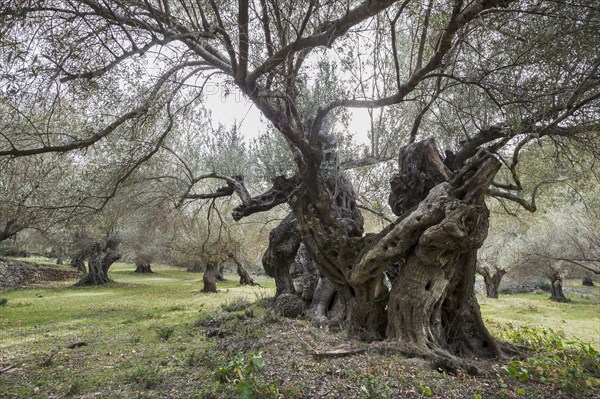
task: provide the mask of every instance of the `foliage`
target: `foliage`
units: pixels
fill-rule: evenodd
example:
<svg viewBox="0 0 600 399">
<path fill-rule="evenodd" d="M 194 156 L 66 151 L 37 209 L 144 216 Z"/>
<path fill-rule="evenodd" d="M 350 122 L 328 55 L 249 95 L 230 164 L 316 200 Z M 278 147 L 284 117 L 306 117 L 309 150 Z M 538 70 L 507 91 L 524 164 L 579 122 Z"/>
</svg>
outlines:
<svg viewBox="0 0 600 399">
<path fill-rule="evenodd" d="M 567 339 L 563 333 L 547 327 L 521 326 L 506 324 L 497 332 L 501 338 L 518 345 L 523 345 L 533 349 L 534 353 L 525 360 L 513 360 L 506 364 L 503 368 L 511 378 L 524 382 L 531 379 L 541 382 L 552 382 L 568 392 L 583 395 L 600 388 L 600 352 L 589 344 L 579 341 Z"/>
<path fill-rule="evenodd" d="M 215 375 L 218 380 L 222 382 L 232 383 L 234 385 L 237 398 L 242 399 L 251 399 L 257 397 L 270 397 L 277 396 L 279 388 L 277 383 L 272 383 L 266 386 L 262 386 L 258 380 L 258 373 L 266 366 L 261 352 L 255 351 L 246 356 L 242 353 L 238 353 L 233 360 L 229 362 L 224 366 L 220 367 L 215 371 Z"/>
<path fill-rule="evenodd" d="M 380 381 L 378 381 L 376 377 L 372 376 L 368 376 L 360 387 L 362 394 L 361 398 L 366 399 L 380 399 L 389 398 L 391 391 L 389 387 L 383 386 L 380 385 Z"/>
</svg>

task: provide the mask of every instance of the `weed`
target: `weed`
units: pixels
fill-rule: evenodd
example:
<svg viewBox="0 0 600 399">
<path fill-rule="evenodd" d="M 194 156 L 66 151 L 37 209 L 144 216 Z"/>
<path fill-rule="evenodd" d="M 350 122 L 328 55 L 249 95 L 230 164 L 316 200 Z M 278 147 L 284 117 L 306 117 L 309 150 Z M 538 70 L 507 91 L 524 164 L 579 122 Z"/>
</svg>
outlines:
<svg viewBox="0 0 600 399">
<path fill-rule="evenodd" d="M 579 341 L 570 341 L 566 340 L 564 333 L 547 328 L 531 326 L 515 326 L 508 323 L 504 328 L 498 331 L 501 337 L 520 345 L 526 345 L 534 350 L 536 354 L 525 360 L 514 360 L 506 364 L 503 368 L 511 378 L 524 382 L 531 380 L 554 383 L 567 392 L 577 395 L 583 395 L 597 386 L 597 377 L 600 373 L 600 353 L 590 345 Z"/>
<path fill-rule="evenodd" d="M 432 397 L 433 395 L 433 391 L 429 386 L 422 383 L 419 383 L 419 385 L 417 387 L 418 392 L 423 396 L 428 397 Z"/>
<path fill-rule="evenodd" d="M 168 341 L 171 337 L 175 331 L 175 327 L 173 326 L 159 326 L 161 327 L 157 327 L 156 332 L 158 338 L 163 341 Z"/>
<path fill-rule="evenodd" d="M 8 302 L 8 298 L 0 298 L 0 306 L 6 306 Z"/>
<path fill-rule="evenodd" d="M 250 307 L 253 303 L 243 298 L 239 297 L 229 301 L 222 304 L 221 305 L 221 309 L 227 312 L 235 312 L 243 310 L 245 310 Z"/>
<path fill-rule="evenodd" d="M 388 398 L 390 395 L 390 391 L 389 387 L 385 386 L 381 387 L 377 379 L 373 376 L 369 375 L 362 383 L 360 386 L 362 393 L 360 397 L 362 399 L 379 399 Z"/>
<path fill-rule="evenodd" d="M 161 371 L 159 366 L 155 364 L 145 364 L 136 367 L 127 374 L 126 379 L 127 381 L 135 383 L 141 386 L 146 389 L 150 389 L 158 385 L 162 382 L 163 378 Z"/>
<path fill-rule="evenodd" d="M 218 381 L 224 383 L 233 384 L 237 398 L 271 397 L 275 397 L 279 396 L 279 383 L 276 382 L 266 385 L 259 383 L 258 378 L 258 372 L 264 368 L 265 362 L 261 352 L 255 351 L 246 356 L 242 353 L 238 353 L 235 358 L 224 366 L 217 369 L 214 374 Z"/>
</svg>

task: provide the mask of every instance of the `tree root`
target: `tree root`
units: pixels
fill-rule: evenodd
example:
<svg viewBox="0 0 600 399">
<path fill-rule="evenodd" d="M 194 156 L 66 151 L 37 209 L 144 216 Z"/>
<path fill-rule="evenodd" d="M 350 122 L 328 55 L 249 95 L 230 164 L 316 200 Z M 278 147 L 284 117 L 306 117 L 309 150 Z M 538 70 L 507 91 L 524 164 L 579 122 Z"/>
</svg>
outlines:
<svg viewBox="0 0 600 399">
<path fill-rule="evenodd" d="M 370 349 L 379 351 L 383 355 L 387 355 L 395 353 L 400 354 L 408 358 L 419 358 L 428 361 L 431 367 L 436 370 L 452 374 L 464 373 L 472 376 L 482 374 L 483 370 L 480 369 L 475 363 L 476 358 L 461 358 L 436 345 L 431 344 L 423 345 L 394 341 L 383 341 L 369 344 Z M 498 359 L 507 359 L 515 356 L 519 357 L 525 355 L 525 348 L 506 343 L 498 343 L 503 355 Z"/>
</svg>

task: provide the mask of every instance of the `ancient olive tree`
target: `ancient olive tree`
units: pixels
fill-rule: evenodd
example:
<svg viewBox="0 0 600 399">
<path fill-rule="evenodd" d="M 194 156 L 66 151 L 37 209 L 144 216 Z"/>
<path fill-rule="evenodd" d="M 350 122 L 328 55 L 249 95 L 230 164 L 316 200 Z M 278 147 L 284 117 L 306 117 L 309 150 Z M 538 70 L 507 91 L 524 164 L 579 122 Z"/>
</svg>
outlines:
<svg viewBox="0 0 600 399">
<path fill-rule="evenodd" d="M 26 134 L 0 138 L 0 157 L 24 157 L 50 152 L 78 151 L 102 145 L 116 136 L 146 143 L 131 155 L 140 162 L 158 152 L 171 127 L 186 116 L 180 111 L 201 98 L 203 87 L 217 79 L 239 89 L 285 139 L 296 166 L 295 176 L 280 176 L 268 194 L 251 197 L 240 176 L 204 176 L 224 180 L 227 186 L 214 195 L 238 195 L 242 203 L 233 213 L 234 220 L 285 202 L 289 203 L 303 244 L 318 269 L 347 307 L 346 324 L 351 335 L 369 340 L 385 338 L 405 353 L 422 356 L 452 367 L 460 356 L 501 356 L 504 348 L 485 329 L 473 291 L 478 251 L 487 236 L 489 215 L 484 198 L 489 195 L 515 201 L 533 211 L 536 205 L 521 194 L 529 182 L 520 178 L 519 155 L 526 145 L 549 140 L 558 148 L 572 140 L 594 155 L 598 146 L 600 14 L 594 0 L 570 2 L 491 0 L 429 2 L 384 0 L 308 2 L 280 1 L 199 2 L 184 0 L 79 0 L 13 1 L 2 3 L 3 100 L 25 115 L 31 112 L 16 100 L 24 96 L 77 96 L 86 103 L 84 128 L 73 134 L 50 122 L 41 130 L 31 127 Z M 371 128 L 372 157 L 386 157 L 381 139 L 399 149 L 397 172 L 391 182 L 390 207 L 398 218 L 377 233 L 364 234 L 363 221 L 336 146 L 340 144 L 347 110 L 387 108 L 400 122 L 390 131 Z M 327 85 L 314 85 L 315 71 L 333 63 Z M 93 101 L 107 95 L 101 109 L 112 111 L 95 114 Z M 392 268 L 392 287 L 387 289 L 384 276 Z M 155 121 L 156 129 L 141 129 L 147 121 Z M 509 173 L 496 177 L 502 166 Z"/>
</svg>

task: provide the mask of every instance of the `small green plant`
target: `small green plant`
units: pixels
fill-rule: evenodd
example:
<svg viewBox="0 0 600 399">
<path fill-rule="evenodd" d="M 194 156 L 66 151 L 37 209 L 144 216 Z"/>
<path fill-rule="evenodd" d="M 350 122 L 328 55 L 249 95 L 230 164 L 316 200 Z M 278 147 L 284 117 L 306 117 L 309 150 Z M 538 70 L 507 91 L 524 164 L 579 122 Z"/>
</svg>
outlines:
<svg viewBox="0 0 600 399">
<path fill-rule="evenodd" d="M 513 361 L 502 367 L 512 378 L 517 379 L 524 382 L 530 380 L 531 377 L 527 368 L 521 366 L 521 362 L 517 361 Z"/>
<path fill-rule="evenodd" d="M 128 381 L 133 382 L 138 384 L 146 389 L 149 389 L 154 387 L 161 383 L 163 379 L 159 365 L 153 364 L 144 364 L 134 368 L 134 369 L 129 372 L 126 378 Z"/>
<path fill-rule="evenodd" d="M 388 386 L 381 387 L 377 380 L 374 376 L 369 375 L 362 383 L 360 387 L 362 393 L 360 398 L 365 399 L 379 399 L 388 398 L 390 395 L 390 390 Z"/>
<path fill-rule="evenodd" d="M 279 386 L 277 382 L 264 386 L 260 384 L 257 377 L 260 370 L 264 369 L 265 363 L 261 352 L 255 351 L 246 356 L 242 353 L 238 353 L 235 358 L 224 366 L 219 368 L 215 371 L 215 375 L 218 381 L 233 384 L 237 398 L 243 399 L 247 399 L 259 397 L 267 397 L 278 396 Z"/>
<path fill-rule="evenodd" d="M 227 312 L 235 312 L 243 310 L 245 310 L 251 306 L 252 304 L 251 302 L 243 298 L 236 298 L 232 300 L 225 303 L 221 304 L 221 309 Z"/>
<path fill-rule="evenodd" d="M 157 328 L 156 332 L 157 336 L 160 340 L 167 341 L 169 340 L 175 331 L 175 328 L 172 326 L 161 326 Z"/>
<path fill-rule="evenodd" d="M 0 298 L 0 306 L 6 306 L 8 302 L 8 298 Z"/>
<path fill-rule="evenodd" d="M 75 396 L 79 394 L 82 391 L 83 385 L 79 380 L 76 380 L 70 385 L 68 391 L 66 392 L 66 396 Z"/>
<path fill-rule="evenodd" d="M 420 394 L 426 397 L 432 397 L 433 395 L 433 390 L 428 386 L 422 383 L 420 383 L 417 387 L 418 390 Z"/>
<path fill-rule="evenodd" d="M 524 345 L 534 350 L 534 354 L 526 360 L 514 360 L 506 364 L 503 368 L 511 378 L 523 382 L 531 380 L 552 383 L 572 394 L 584 395 L 589 391 L 597 388 L 597 377 L 600 373 L 600 353 L 589 344 L 578 341 L 569 341 L 561 331 L 555 331 L 549 328 L 544 328 L 533 326 L 516 326 L 508 324 L 496 332 L 500 337 L 519 345 Z M 518 395 L 523 395 L 517 388 Z"/>
</svg>

